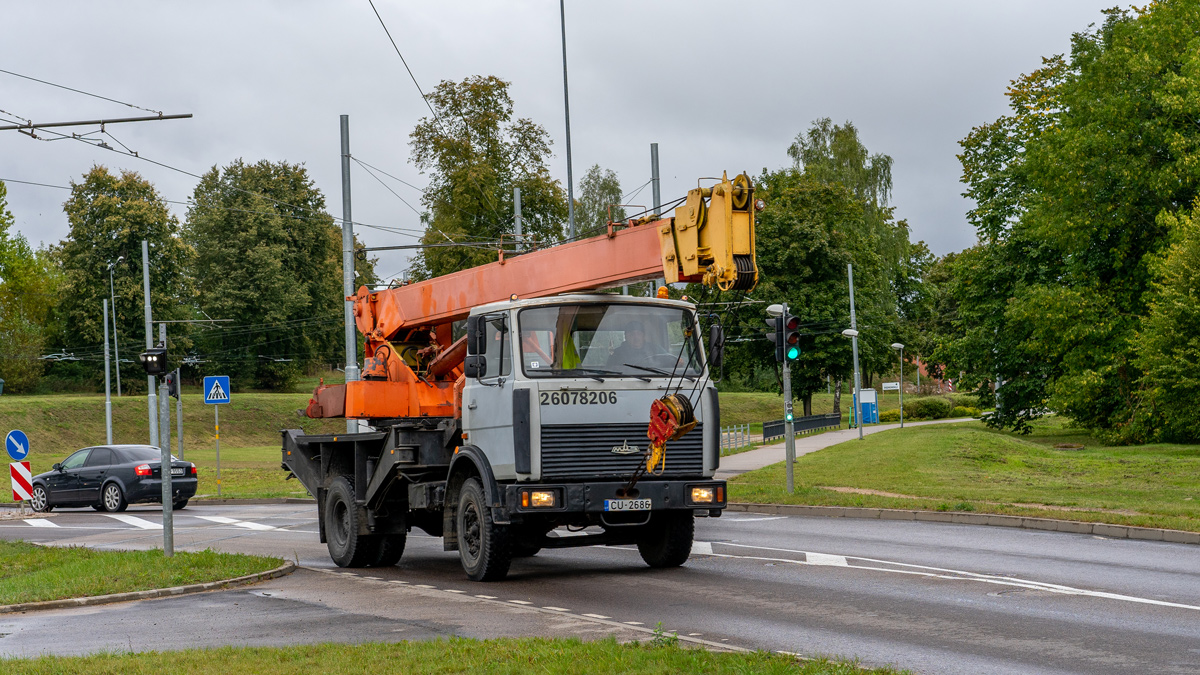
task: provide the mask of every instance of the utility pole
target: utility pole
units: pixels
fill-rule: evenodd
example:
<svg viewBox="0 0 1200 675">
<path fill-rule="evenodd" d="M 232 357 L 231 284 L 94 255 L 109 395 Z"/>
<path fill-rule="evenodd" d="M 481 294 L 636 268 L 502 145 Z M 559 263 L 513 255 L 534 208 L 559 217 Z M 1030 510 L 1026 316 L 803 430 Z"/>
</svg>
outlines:
<svg viewBox="0 0 1200 675">
<path fill-rule="evenodd" d="M 522 217 L 521 194 L 519 187 L 513 187 L 514 209 L 514 229 L 516 240 L 516 250 L 520 251 L 523 247 L 522 244 L 523 226 Z"/>
<path fill-rule="evenodd" d="M 164 542 L 164 556 L 173 557 L 173 514 L 172 465 L 172 455 L 170 447 L 170 409 L 168 389 L 165 376 L 159 388 L 160 408 L 160 430 L 161 434 L 160 447 L 160 468 Z M 166 323 L 159 323 L 159 336 L 162 347 L 166 348 L 167 344 L 166 335 Z"/>
<path fill-rule="evenodd" d="M 342 234 L 343 242 L 343 293 L 345 299 L 354 295 L 354 238 L 351 211 L 350 162 L 348 115 L 340 115 L 343 220 Z M 353 311 L 353 301 L 346 299 L 344 305 L 346 363 L 345 368 L 345 379 L 347 383 L 359 380 L 356 351 L 356 330 Z M 358 420 L 347 419 L 347 432 L 352 433 L 358 430 Z"/>
<path fill-rule="evenodd" d="M 142 240 L 142 262 L 144 297 L 145 341 L 147 350 L 153 348 L 152 322 L 148 251 L 148 240 Z M 155 377 L 147 374 L 148 388 L 148 405 L 150 446 L 159 444 L 158 433 L 158 427 L 156 410 Z"/>
<path fill-rule="evenodd" d="M 181 368 L 177 368 L 175 374 L 175 383 L 177 395 L 176 404 L 177 436 L 177 442 L 179 451 L 180 459 L 184 459 L 184 452 L 182 422 L 183 418 L 182 403 L 182 393 Z"/>
<path fill-rule="evenodd" d="M 661 219 L 661 194 L 658 147 L 658 143 L 651 143 L 650 147 L 651 155 L 651 178 L 654 214 Z M 665 285 L 665 278 L 660 278 L 651 289 L 650 297 L 655 297 L 658 287 Z"/>
<path fill-rule="evenodd" d="M 108 316 L 108 299 L 103 299 L 102 303 L 104 327 L 105 378 L 105 387 L 106 443 L 110 445 L 113 443 L 112 424 L 111 389 L 110 380 L 109 343 Z"/>
<path fill-rule="evenodd" d="M 851 328 L 854 332 L 852 340 L 854 378 L 854 394 L 853 413 L 858 429 L 859 440 L 863 440 L 861 388 L 861 382 L 859 366 L 858 337 L 855 308 L 852 263 L 848 263 L 848 272 L 850 299 Z"/>
<path fill-rule="evenodd" d="M 572 159 L 569 108 L 569 103 L 565 25 L 565 5 L 564 0 L 560 0 L 560 14 L 562 34 L 563 67 L 564 83 L 564 107 L 566 123 L 566 151 L 568 187 L 568 195 L 569 235 L 570 239 L 574 239 L 576 235 L 575 215 L 574 211 L 573 188 Z"/>
<path fill-rule="evenodd" d="M 787 347 L 785 343 L 784 350 L 784 360 L 782 364 L 782 375 L 785 404 L 785 447 L 787 490 L 789 494 L 794 494 L 794 475 L 795 445 L 792 396 L 791 389 L 790 364 L 787 354 Z M 788 316 L 788 304 L 782 302 L 783 310 L 781 321 L 785 321 Z"/>
<path fill-rule="evenodd" d="M 112 309 L 112 336 L 113 340 L 115 369 L 117 390 L 117 396 L 121 398 L 122 392 L 120 373 L 119 344 L 119 338 L 117 330 L 117 316 L 115 304 L 115 295 L 112 270 L 115 265 L 123 261 L 124 257 L 120 255 L 117 260 L 109 263 L 108 268 L 110 279 L 110 297 Z"/>
</svg>

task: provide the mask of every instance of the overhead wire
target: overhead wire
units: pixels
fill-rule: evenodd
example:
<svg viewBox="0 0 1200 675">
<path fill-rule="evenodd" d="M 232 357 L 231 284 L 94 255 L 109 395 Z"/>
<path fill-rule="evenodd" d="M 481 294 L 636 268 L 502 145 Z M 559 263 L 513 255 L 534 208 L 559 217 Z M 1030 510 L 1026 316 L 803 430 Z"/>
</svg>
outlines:
<svg viewBox="0 0 1200 675">
<path fill-rule="evenodd" d="M 154 113 L 160 116 L 164 115 L 162 111 L 147 108 L 119 100 L 44 80 L 2 69 L 0 69 L 0 73 L 6 74 L 58 88 L 126 106 L 132 108 Z"/>
</svg>

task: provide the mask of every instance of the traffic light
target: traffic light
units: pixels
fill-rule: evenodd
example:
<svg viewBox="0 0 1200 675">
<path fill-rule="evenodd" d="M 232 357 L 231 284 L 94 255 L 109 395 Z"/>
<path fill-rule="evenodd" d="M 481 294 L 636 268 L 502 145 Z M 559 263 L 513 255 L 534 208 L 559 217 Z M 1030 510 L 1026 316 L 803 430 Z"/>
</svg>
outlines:
<svg viewBox="0 0 1200 675">
<path fill-rule="evenodd" d="M 169 396 L 178 400 L 180 398 L 178 376 L 179 375 L 178 371 L 172 371 L 166 375 L 166 381 L 168 394 Z"/>
<path fill-rule="evenodd" d="M 167 372 L 169 368 L 167 357 L 167 349 L 162 347 L 158 347 L 148 349 L 139 355 L 139 360 L 148 375 L 160 375 Z"/>
<path fill-rule="evenodd" d="M 783 362 L 785 357 L 784 346 L 784 317 L 774 317 L 766 319 L 766 324 L 770 330 L 767 334 L 767 338 L 774 343 L 775 349 L 775 360 L 778 362 Z"/>
<path fill-rule="evenodd" d="M 786 360 L 794 360 L 798 358 L 800 354 L 800 335 L 799 330 L 801 321 L 799 317 L 791 315 L 786 315 L 781 317 L 783 326 L 782 327 L 783 336 L 782 343 L 785 353 Z"/>
</svg>

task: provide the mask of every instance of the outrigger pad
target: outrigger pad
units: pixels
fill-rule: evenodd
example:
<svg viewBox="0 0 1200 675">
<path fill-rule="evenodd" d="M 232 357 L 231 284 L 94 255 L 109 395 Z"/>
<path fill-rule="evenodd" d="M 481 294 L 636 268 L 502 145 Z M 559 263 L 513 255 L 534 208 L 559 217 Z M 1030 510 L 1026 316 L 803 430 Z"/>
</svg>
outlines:
<svg viewBox="0 0 1200 675">
<path fill-rule="evenodd" d="M 305 411 L 307 418 L 340 418 L 345 416 L 345 385 L 321 385 L 316 388 Z"/>
</svg>

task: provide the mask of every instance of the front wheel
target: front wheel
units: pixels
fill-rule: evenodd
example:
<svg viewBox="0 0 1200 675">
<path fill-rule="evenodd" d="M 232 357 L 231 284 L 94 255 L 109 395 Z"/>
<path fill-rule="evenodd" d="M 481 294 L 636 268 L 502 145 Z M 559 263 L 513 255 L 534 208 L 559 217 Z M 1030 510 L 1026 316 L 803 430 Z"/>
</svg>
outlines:
<svg viewBox="0 0 1200 675">
<path fill-rule="evenodd" d="M 49 504 L 48 494 L 42 485 L 35 485 L 32 490 L 30 502 L 33 511 L 46 513 L 52 511 L 54 507 Z"/>
<path fill-rule="evenodd" d="M 111 513 L 125 511 L 127 507 L 127 502 L 119 485 L 115 483 L 108 483 L 104 488 L 102 494 L 102 503 L 104 510 Z"/>
<path fill-rule="evenodd" d="M 644 526 L 637 544 L 639 553 L 645 562 L 652 568 L 678 567 L 689 559 L 694 537 L 694 518 L 691 511 L 665 511 L 654 515 L 650 523 Z"/>
<path fill-rule="evenodd" d="M 365 567 L 375 562 L 379 555 L 379 542 L 375 536 L 359 534 L 361 526 L 358 507 L 355 503 L 353 486 L 348 478 L 342 476 L 335 479 L 329 489 L 325 509 L 325 518 L 328 550 L 333 561 L 340 567 Z"/>
<path fill-rule="evenodd" d="M 461 489 L 456 519 L 456 525 L 461 565 L 471 581 L 491 581 L 502 580 L 508 573 L 512 558 L 512 537 L 508 526 L 494 524 L 480 481 L 475 478 L 468 478 Z"/>
</svg>

